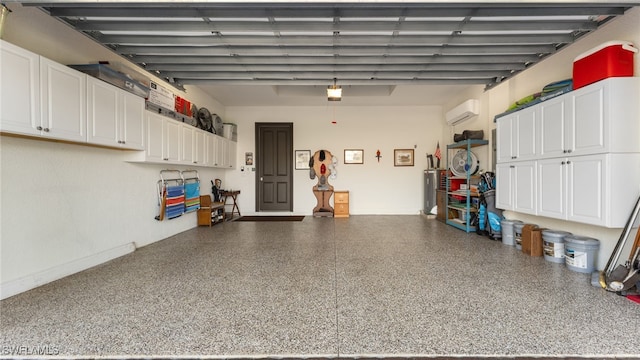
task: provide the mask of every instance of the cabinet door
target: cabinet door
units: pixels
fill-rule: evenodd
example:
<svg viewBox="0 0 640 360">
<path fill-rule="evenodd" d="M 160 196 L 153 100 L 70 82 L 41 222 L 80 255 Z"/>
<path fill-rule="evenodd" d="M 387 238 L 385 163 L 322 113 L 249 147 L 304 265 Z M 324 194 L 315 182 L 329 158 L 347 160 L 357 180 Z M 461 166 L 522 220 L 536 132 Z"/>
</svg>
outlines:
<svg viewBox="0 0 640 360">
<path fill-rule="evenodd" d="M 561 219 L 566 219 L 566 203 L 567 199 L 566 192 L 567 187 L 566 176 L 566 158 L 555 158 L 538 161 L 538 215 Z"/>
<path fill-rule="evenodd" d="M 215 157 L 214 166 L 219 168 L 223 168 L 227 167 L 227 163 L 228 159 L 227 154 L 227 144 L 226 139 L 216 135 L 214 135 L 215 153 Z"/>
<path fill-rule="evenodd" d="M 164 128 L 164 137 L 163 160 L 176 163 L 181 161 L 181 150 L 182 128 L 182 123 L 172 120 L 166 120 Z"/>
<path fill-rule="evenodd" d="M 604 170 L 605 155 L 593 155 L 591 156 L 581 156 L 568 158 L 566 163 L 567 171 L 567 186 L 568 190 L 567 197 L 567 219 L 574 221 L 596 225 L 603 225 L 604 199 L 604 191 L 607 185 Z"/>
<path fill-rule="evenodd" d="M 515 120 L 515 159 L 520 160 L 529 160 L 534 158 L 537 154 L 538 129 L 537 122 L 538 121 L 536 107 L 531 107 L 519 111 L 516 119 Z"/>
<path fill-rule="evenodd" d="M 182 150 L 180 156 L 181 162 L 185 164 L 192 164 L 194 160 L 194 136 L 195 128 L 188 124 L 181 124 L 181 141 Z"/>
<path fill-rule="evenodd" d="M 219 154 L 221 150 L 222 149 L 219 149 L 220 144 L 219 143 L 219 137 L 215 135 L 210 135 L 210 165 L 214 167 L 218 167 L 221 162 L 221 157 Z"/>
<path fill-rule="evenodd" d="M 602 83 L 597 85 L 582 89 L 573 95 L 574 118 L 572 131 L 569 135 L 571 140 L 569 151 L 577 155 L 598 153 L 605 151 L 605 112 L 604 93 L 605 89 Z"/>
<path fill-rule="evenodd" d="M 515 163 L 514 182 L 514 210 L 519 212 L 536 215 L 536 162 L 533 161 Z"/>
<path fill-rule="evenodd" d="M 496 157 L 496 162 L 498 163 L 512 161 L 514 157 L 515 137 L 515 129 L 514 127 L 515 115 L 512 114 L 496 119 L 496 133 L 497 141 L 496 146 L 497 150 Z"/>
<path fill-rule="evenodd" d="M 139 150 L 143 150 L 145 147 L 144 117 L 145 109 L 144 99 L 126 91 L 121 90 L 120 93 L 122 116 L 120 124 L 120 136 L 121 146 L 128 149 Z"/>
<path fill-rule="evenodd" d="M 206 165 L 207 160 L 206 157 L 206 145 L 205 141 L 206 135 L 202 130 L 195 129 L 193 139 L 193 156 L 192 160 L 194 165 Z"/>
<path fill-rule="evenodd" d="M 514 205 L 513 198 L 515 181 L 513 177 L 515 169 L 515 165 L 508 163 L 501 163 L 496 165 L 496 207 L 505 210 L 514 210 Z"/>
<path fill-rule="evenodd" d="M 229 161 L 229 168 L 234 169 L 238 166 L 236 166 L 237 160 L 237 142 L 229 140 L 228 142 L 229 146 L 228 145 Z"/>
<path fill-rule="evenodd" d="M 40 124 L 39 63 L 39 55 L 35 54 L 4 41 L 0 39 L 0 131 L 32 135 L 37 135 L 41 133 L 37 128 Z"/>
<path fill-rule="evenodd" d="M 159 162 L 164 161 L 164 151 L 165 125 L 166 119 L 160 115 L 147 111 L 146 112 L 146 153 L 145 160 L 151 162 Z"/>
<path fill-rule="evenodd" d="M 227 138 L 221 137 L 219 139 L 219 147 L 221 151 L 220 156 L 221 154 L 221 158 L 220 167 L 225 168 L 229 168 L 230 166 L 230 162 L 229 145 L 230 141 Z"/>
<path fill-rule="evenodd" d="M 213 138 L 214 136 L 208 132 L 204 132 L 205 152 L 204 163 L 205 161 L 205 166 L 212 167 L 214 166 L 215 161 L 214 154 L 215 150 L 215 146 Z"/>
<path fill-rule="evenodd" d="M 573 141 L 567 134 L 567 129 L 573 129 L 573 119 L 570 112 L 571 108 L 568 104 L 567 97 L 562 96 L 557 98 L 540 103 L 540 123 L 541 143 L 540 154 L 541 158 L 560 157 L 565 155 L 570 148 L 568 141 Z"/>
<path fill-rule="evenodd" d="M 120 89 L 105 82 L 88 76 L 87 81 L 88 135 L 88 142 L 96 144 L 111 146 L 116 146 L 120 144 L 119 129 L 118 123 L 120 119 L 119 99 Z"/>
<path fill-rule="evenodd" d="M 78 142 L 87 142 L 86 125 L 86 79 L 87 75 L 63 65 L 54 62 L 41 56 L 40 61 L 40 81 L 41 115 L 43 131 L 47 137 Z"/>
</svg>

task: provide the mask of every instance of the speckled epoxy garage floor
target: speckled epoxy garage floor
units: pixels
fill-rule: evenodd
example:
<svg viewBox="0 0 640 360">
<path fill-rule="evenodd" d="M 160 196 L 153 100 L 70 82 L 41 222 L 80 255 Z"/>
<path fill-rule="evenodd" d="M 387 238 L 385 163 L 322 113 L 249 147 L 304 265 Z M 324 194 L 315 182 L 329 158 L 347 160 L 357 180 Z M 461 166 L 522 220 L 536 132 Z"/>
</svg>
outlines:
<svg viewBox="0 0 640 360">
<path fill-rule="evenodd" d="M 588 275 L 572 272 L 558 264 L 527 256 L 510 247 L 420 216 L 353 216 L 348 219 L 306 218 L 301 222 L 229 222 L 215 226 L 192 229 L 108 263 L 0 302 L 0 345 L 52 349 L 60 355 L 200 355 L 229 356 L 436 356 L 480 355 L 531 356 L 539 355 L 582 356 L 640 355 L 640 306 L 626 299 L 591 286 Z"/>
</svg>

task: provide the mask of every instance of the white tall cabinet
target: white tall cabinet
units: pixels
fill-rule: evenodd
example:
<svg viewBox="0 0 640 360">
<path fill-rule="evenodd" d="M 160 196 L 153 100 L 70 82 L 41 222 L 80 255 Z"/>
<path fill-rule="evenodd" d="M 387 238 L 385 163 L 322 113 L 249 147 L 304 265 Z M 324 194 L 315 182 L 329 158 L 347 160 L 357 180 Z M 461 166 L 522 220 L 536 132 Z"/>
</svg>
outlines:
<svg viewBox="0 0 640 360">
<path fill-rule="evenodd" d="M 640 103 L 640 79 L 633 77 L 607 79 L 496 119 L 498 157 L 496 168 L 496 206 L 501 209 L 608 227 L 623 227 L 640 192 Z M 533 152 L 523 157 L 517 152 L 505 150 L 514 148 L 513 142 L 527 136 L 531 134 Z"/>
</svg>

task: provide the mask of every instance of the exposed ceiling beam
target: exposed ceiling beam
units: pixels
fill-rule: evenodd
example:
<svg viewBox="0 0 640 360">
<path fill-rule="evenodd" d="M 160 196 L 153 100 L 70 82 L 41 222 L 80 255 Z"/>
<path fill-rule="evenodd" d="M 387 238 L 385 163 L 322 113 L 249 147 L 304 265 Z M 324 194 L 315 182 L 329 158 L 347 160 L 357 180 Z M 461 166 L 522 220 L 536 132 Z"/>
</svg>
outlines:
<svg viewBox="0 0 640 360">
<path fill-rule="evenodd" d="M 421 64 L 345 64 L 341 65 L 325 64 L 315 64 L 289 65 L 285 67 L 276 62 L 271 63 L 253 64 L 168 64 L 146 64 L 145 69 L 150 71 L 181 72 L 241 72 L 254 71 L 258 72 L 281 71 L 301 72 L 306 71 L 318 72 L 321 71 L 329 72 L 336 71 L 488 71 L 493 70 L 500 71 L 505 69 L 522 70 L 526 67 L 521 63 L 513 63 L 509 64 L 501 63 L 475 64 L 429 64 L 425 63 Z"/>
<path fill-rule="evenodd" d="M 459 21 L 405 21 L 400 23 L 393 21 L 343 21 L 337 23 L 324 21 L 280 21 L 272 23 L 267 21 L 214 21 L 210 22 L 198 21 L 125 21 L 121 20 L 107 21 L 103 20 L 91 21 L 70 21 L 77 30 L 86 31 L 173 32 L 208 32 L 212 31 L 221 32 L 315 32 L 323 33 L 346 32 L 362 32 L 366 33 L 402 31 L 411 32 L 421 32 L 487 31 L 578 31 L 593 30 L 597 28 L 597 23 L 592 21 L 577 20 L 499 21 L 469 21 L 461 26 Z"/>
<path fill-rule="evenodd" d="M 196 72 L 184 71 L 182 72 L 162 72 L 162 76 L 184 79 L 192 78 L 201 79 L 247 79 L 258 78 L 299 80 L 312 79 L 329 79 L 337 78 L 342 80 L 345 79 L 410 79 L 418 78 L 433 79 L 485 79 L 495 77 L 502 77 L 511 75 L 509 71 L 386 71 L 382 72 L 370 71 L 329 71 L 325 72 L 303 71 L 299 72 L 295 71 L 272 71 L 268 72 L 264 71 L 238 72 Z"/>
<path fill-rule="evenodd" d="M 364 79 L 338 79 L 338 85 L 438 85 L 458 85 L 462 84 L 469 85 L 485 85 L 493 82 L 496 78 L 488 78 L 484 79 L 372 79 L 368 80 Z M 314 85 L 327 86 L 331 84 L 333 80 L 329 81 L 325 79 L 287 80 L 275 79 L 174 79 L 184 85 L 258 85 L 270 86 L 275 85 Z"/>
<path fill-rule="evenodd" d="M 270 63 L 291 65 L 300 64 L 360 64 L 364 65 L 371 64 L 469 64 L 477 63 L 482 64 L 509 63 L 529 63 L 541 60 L 538 55 L 526 54 L 504 55 L 447 55 L 435 56 L 431 55 L 421 56 L 342 56 L 338 57 L 330 56 L 267 56 L 193 56 L 181 54 L 171 56 L 166 54 L 161 56 L 145 55 L 133 55 L 129 58 L 136 63 L 143 64 L 266 64 Z"/>
<path fill-rule="evenodd" d="M 449 44 L 464 45 L 506 45 L 527 44 L 572 43 L 576 38 L 570 34 L 503 35 L 471 35 L 459 34 L 455 36 L 445 35 L 400 35 L 396 36 L 386 35 L 352 35 L 330 36 L 304 35 L 290 36 L 286 35 L 276 36 L 240 35 L 220 36 L 216 35 L 202 36 L 150 35 L 105 35 L 98 37 L 101 42 L 107 44 L 134 45 L 144 45 L 149 44 L 183 46 L 207 46 L 232 44 L 236 46 L 263 46 L 268 45 L 297 46 L 364 45 L 385 46 L 391 43 L 395 45 L 416 45 L 416 46 Z"/>
<path fill-rule="evenodd" d="M 576 6 L 569 3 L 561 4 L 545 3 L 543 7 L 524 3 L 520 6 L 515 3 L 502 3 L 484 4 L 480 3 L 458 4 L 451 2 L 445 5 L 434 3 L 401 3 L 389 4 L 370 2 L 358 4 L 354 2 L 347 7 L 339 7 L 333 4 L 287 4 L 229 4 L 203 3 L 194 4 L 183 1 L 173 4 L 164 3 L 162 8 L 152 4 L 148 5 L 120 3 L 115 4 L 85 3 L 78 5 L 59 3 L 41 3 L 35 2 L 27 3 L 28 6 L 41 6 L 47 8 L 52 16 L 63 17 L 135 17 L 144 18 L 167 17 L 177 18 L 200 17 L 227 18 L 261 18 L 271 16 L 276 17 L 295 18 L 342 17 L 359 18 L 400 16 L 408 10 L 413 17 L 466 17 L 473 13 L 474 16 L 491 17 L 520 16 L 524 13 L 530 16 L 556 16 L 579 15 L 583 16 L 604 15 L 622 15 L 629 5 L 622 4 L 592 3 Z"/>
<path fill-rule="evenodd" d="M 430 55 L 438 54 L 449 55 L 499 55 L 543 53 L 553 53 L 557 49 L 552 45 L 518 45 L 516 46 L 418 46 L 413 47 L 407 46 L 392 46 L 386 47 L 362 46 L 344 46 L 308 47 L 304 46 L 288 47 L 267 46 L 263 47 L 189 47 L 167 46 L 118 46 L 117 51 L 122 54 L 145 55 L 174 55 L 191 56 L 195 55 L 206 56 L 282 56 L 286 55 L 295 56 L 313 55 L 318 56 L 354 56 L 371 55 L 375 56 Z"/>
</svg>

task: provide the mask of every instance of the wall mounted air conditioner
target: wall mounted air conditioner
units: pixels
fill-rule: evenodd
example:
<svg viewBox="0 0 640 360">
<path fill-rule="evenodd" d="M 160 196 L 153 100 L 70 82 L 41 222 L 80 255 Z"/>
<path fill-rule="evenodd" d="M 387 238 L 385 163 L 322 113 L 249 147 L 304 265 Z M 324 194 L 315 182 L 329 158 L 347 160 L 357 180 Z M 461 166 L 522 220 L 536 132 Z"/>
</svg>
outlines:
<svg viewBox="0 0 640 360">
<path fill-rule="evenodd" d="M 475 99 L 470 99 L 465 101 L 451 110 L 446 113 L 445 116 L 447 123 L 452 126 L 459 124 L 479 114 L 479 100 Z"/>
</svg>

